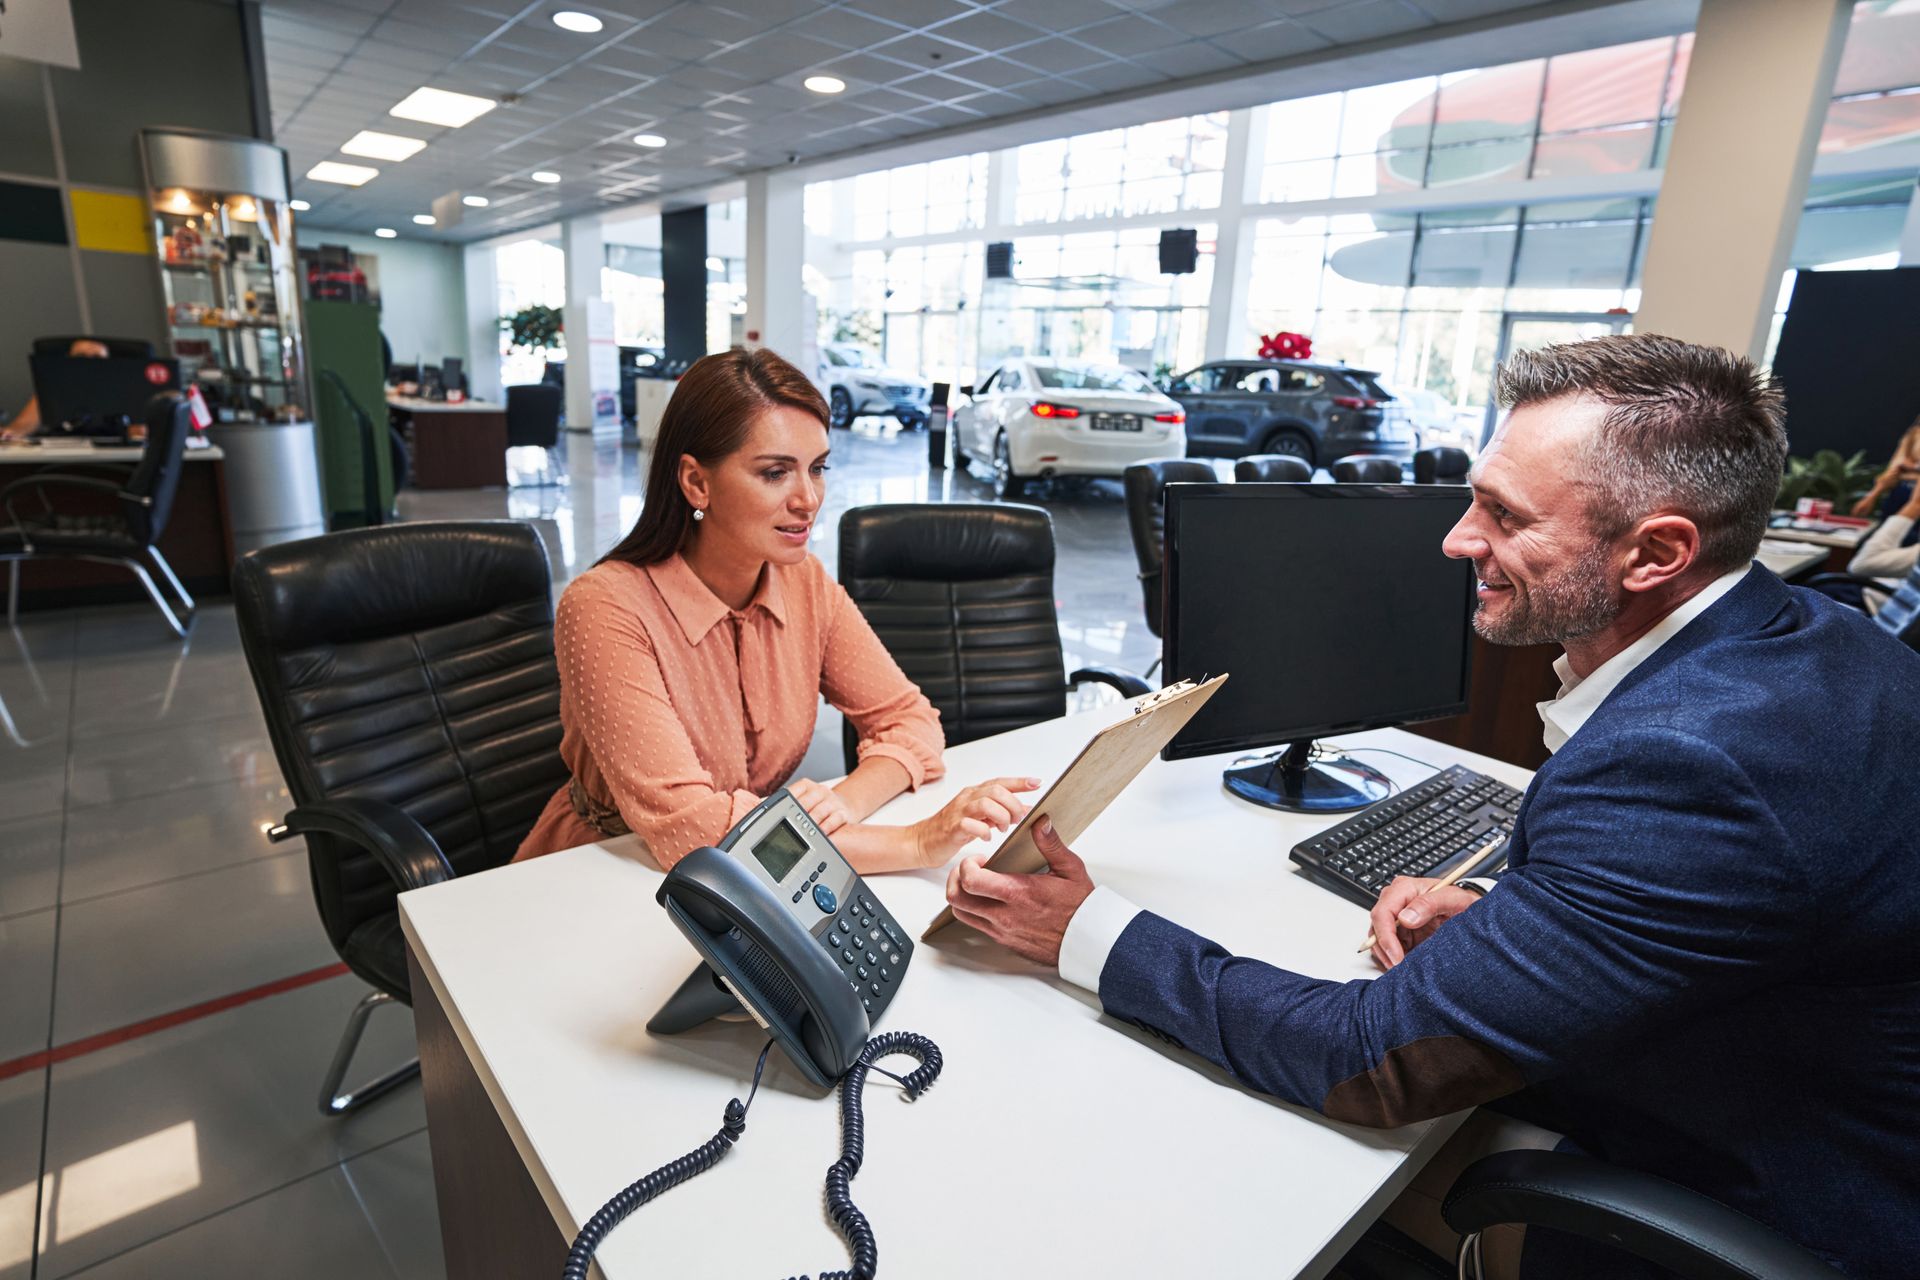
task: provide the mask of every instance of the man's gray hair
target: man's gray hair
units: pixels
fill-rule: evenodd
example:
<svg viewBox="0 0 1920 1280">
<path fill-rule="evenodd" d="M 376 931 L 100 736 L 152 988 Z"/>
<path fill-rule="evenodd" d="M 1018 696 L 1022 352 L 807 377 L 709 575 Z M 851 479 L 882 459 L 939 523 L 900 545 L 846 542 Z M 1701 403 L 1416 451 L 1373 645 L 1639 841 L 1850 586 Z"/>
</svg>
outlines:
<svg viewBox="0 0 1920 1280">
<path fill-rule="evenodd" d="M 1749 360 L 1726 350 L 1650 334 L 1609 336 L 1517 353 L 1497 371 L 1495 394 L 1502 407 L 1513 408 L 1570 397 L 1589 396 L 1608 407 L 1601 424 L 1573 458 L 1573 479 L 1591 492 L 1590 515 L 1601 538 L 1617 538 L 1642 519 L 1660 512 L 1675 512 L 1691 518 L 1702 533 L 1698 563 L 1723 572 L 1748 564 L 1758 548 L 1778 489 L 1786 455 L 1785 398 L 1780 386 Z"/>
</svg>

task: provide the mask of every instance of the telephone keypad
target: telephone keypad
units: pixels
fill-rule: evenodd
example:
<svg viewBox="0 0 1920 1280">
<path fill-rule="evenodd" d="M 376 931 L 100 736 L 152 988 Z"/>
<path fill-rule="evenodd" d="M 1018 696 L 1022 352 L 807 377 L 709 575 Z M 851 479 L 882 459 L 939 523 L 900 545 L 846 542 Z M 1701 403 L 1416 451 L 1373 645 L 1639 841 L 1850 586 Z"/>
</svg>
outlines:
<svg viewBox="0 0 1920 1280">
<path fill-rule="evenodd" d="M 895 973 L 904 963 L 908 947 L 897 927 L 865 894 L 856 892 L 838 903 L 839 910 L 820 933 L 828 953 L 837 953 L 846 977 L 870 1013 L 885 1006 L 891 996 Z"/>
</svg>

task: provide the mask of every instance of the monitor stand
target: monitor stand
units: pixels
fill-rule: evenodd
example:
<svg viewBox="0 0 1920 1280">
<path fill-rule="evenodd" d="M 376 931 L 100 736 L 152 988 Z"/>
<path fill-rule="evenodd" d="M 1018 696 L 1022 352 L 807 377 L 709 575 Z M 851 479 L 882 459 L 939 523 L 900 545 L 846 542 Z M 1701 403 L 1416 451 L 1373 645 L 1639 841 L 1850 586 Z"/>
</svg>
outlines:
<svg viewBox="0 0 1920 1280">
<path fill-rule="evenodd" d="M 712 1019 L 735 1015 L 731 1020 L 743 1020 L 748 1016 L 745 1009 L 706 963 L 702 962 L 674 992 L 647 1024 L 647 1032 L 658 1035 L 669 1035 L 687 1031 Z"/>
<path fill-rule="evenodd" d="M 1392 785 L 1381 772 L 1334 751 L 1312 760 L 1313 742 L 1295 741 L 1282 751 L 1241 759 L 1224 771 L 1224 784 L 1231 793 L 1262 806 L 1289 812 L 1330 813 L 1360 809 L 1387 797 Z"/>
</svg>

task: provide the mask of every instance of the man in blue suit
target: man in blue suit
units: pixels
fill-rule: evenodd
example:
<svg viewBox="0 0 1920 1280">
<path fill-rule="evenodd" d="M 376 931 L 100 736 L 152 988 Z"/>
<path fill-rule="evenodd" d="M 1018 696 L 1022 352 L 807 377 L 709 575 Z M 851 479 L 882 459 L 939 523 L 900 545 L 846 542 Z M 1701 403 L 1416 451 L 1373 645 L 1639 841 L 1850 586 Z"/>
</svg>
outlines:
<svg viewBox="0 0 1920 1280">
<path fill-rule="evenodd" d="M 1206 1057 L 1252 1087 L 1345 1121 L 1388 1127 L 1502 1099 L 1601 1159 L 1666 1177 L 1747 1213 L 1858 1277 L 1920 1277 L 1920 901 L 1920 817 L 1913 764 L 1920 755 L 1920 659 L 1859 615 L 1752 565 L 1786 454 L 1781 395 L 1750 362 L 1724 351 L 1638 334 L 1520 354 L 1500 371 L 1499 396 L 1513 410 L 1474 468 L 1472 504 L 1443 547 L 1474 564 L 1479 583 L 1475 629 L 1496 644 L 1561 643 L 1559 697 L 1540 706 L 1552 758 L 1539 770 L 1515 824 L 1506 874 L 1486 892 L 1397 880 L 1374 910 L 1381 978 L 1337 984 L 1244 959 L 1091 883 L 1080 860 L 1045 831 L 1051 875 L 1010 878 L 966 859 L 948 881 L 959 918 L 1098 994 L 1106 1010 Z M 1529 1233 L 1521 1275 L 1621 1274 L 1548 1233 Z"/>
</svg>

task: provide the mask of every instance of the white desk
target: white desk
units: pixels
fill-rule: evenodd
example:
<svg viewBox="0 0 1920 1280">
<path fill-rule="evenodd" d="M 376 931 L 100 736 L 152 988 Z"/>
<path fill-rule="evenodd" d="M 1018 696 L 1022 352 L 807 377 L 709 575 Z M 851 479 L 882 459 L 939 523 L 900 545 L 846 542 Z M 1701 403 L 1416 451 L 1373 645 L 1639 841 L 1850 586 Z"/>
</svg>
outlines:
<svg viewBox="0 0 1920 1280">
<path fill-rule="evenodd" d="M 0 462 L 31 465 L 118 464 L 137 463 L 143 455 L 144 445 L 95 447 L 73 437 L 48 437 L 31 444 L 0 445 Z M 223 461 L 226 455 L 216 445 L 205 448 L 184 450 L 184 455 L 187 462 Z"/>
<path fill-rule="evenodd" d="M 1762 542 L 1755 558 L 1784 580 L 1792 581 L 1826 563 L 1829 558 L 1829 548 L 1796 540 L 1777 540 L 1776 535 L 1770 533 Z"/>
<path fill-rule="evenodd" d="M 473 399 L 454 402 L 390 393 L 385 396 L 388 407 L 410 412 L 451 413 L 488 413 L 493 414 L 504 413 L 504 403 L 490 402 Z"/>
<path fill-rule="evenodd" d="M 1459 1123 L 1457 1116 L 1387 1132 L 1348 1127 L 1244 1091 L 1205 1065 L 1100 1015 L 1096 1000 L 962 929 L 921 947 L 881 1028 L 920 1031 L 941 1045 L 947 1066 L 936 1087 L 909 1107 L 879 1078 L 867 1088 L 868 1156 L 852 1196 L 876 1227 L 884 1276 L 922 1278 L 1000 1271 L 1012 1275 L 1317 1276 L 1324 1273 Z M 475 1199 L 470 1126 L 440 1119 L 447 1059 L 472 1070 L 505 1131 L 491 1159 L 522 1162 L 553 1229 L 553 1269 L 580 1224 L 628 1182 L 709 1139 L 728 1098 L 744 1092 L 764 1036 L 750 1024 L 713 1024 L 678 1038 L 649 1037 L 643 1025 L 697 961 L 652 898 L 662 875 L 636 860 L 631 839 L 580 848 L 401 896 L 401 919 L 417 963 L 414 991 L 450 1273 L 508 1275 L 500 1211 Z M 1219 782 L 1226 756 L 1152 765 L 1077 844 L 1099 880 L 1238 951 L 1328 979 L 1369 978 L 1365 911 L 1296 876 L 1286 850 L 1328 821 L 1262 810 L 1228 797 Z M 821 1176 L 838 1154 L 838 1105 L 817 1095 L 776 1049 L 741 1143 L 718 1168 L 670 1192 L 613 1233 L 598 1255 L 605 1275 L 793 1275 L 846 1265 L 845 1247 L 821 1209 Z M 1053 774 L 1117 707 L 951 749 L 947 781 L 896 801 L 881 816 L 903 822 L 931 812 L 961 785 L 994 774 Z M 878 876 L 869 883 L 910 931 L 943 906 L 943 873 Z M 1383 745 L 1437 765 L 1461 762 L 1523 787 L 1526 771 L 1390 730 L 1342 740 Z M 1365 758 L 1404 783 L 1430 771 L 1378 753 Z"/>
</svg>

